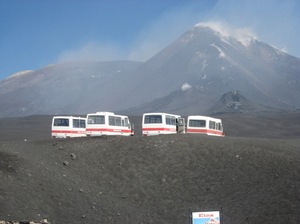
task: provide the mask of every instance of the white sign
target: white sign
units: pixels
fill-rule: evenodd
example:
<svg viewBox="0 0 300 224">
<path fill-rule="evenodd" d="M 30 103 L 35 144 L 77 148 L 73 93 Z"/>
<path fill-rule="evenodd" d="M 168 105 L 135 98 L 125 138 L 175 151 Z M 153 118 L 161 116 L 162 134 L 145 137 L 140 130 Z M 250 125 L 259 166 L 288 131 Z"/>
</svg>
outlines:
<svg viewBox="0 0 300 224">
<path fill-rule="evenodd" d="M 220 211 L 206 211 L 204 212 L 192 212 L 192 224 L 220 224 Z"/>
</svg>

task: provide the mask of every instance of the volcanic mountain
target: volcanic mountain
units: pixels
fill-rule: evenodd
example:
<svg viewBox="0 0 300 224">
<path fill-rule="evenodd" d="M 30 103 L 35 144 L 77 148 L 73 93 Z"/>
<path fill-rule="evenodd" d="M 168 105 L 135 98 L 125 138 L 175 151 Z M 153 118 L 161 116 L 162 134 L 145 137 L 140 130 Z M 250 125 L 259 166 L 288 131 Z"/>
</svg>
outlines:
<svg viewBox="0 0 300 224">
<path fill-rule="evenodd" d="M 35 114 L 82 114 L 98 111 L 126 111 L 130 114 L 156 110 L 184 114 L 219 113 L 218 104 L 224 94 L 237 91 L 246 99 L 245 103 L 251 103 L 247 106 L 258 105 L 255 110 L 246 110 L 251 113 L 268 110 L 296 110 L 300 108 L 300 59 L 287 54 L 250 36 L 237 37 L 233 35 L 224 34 L 222 30 L 208 24 L 197 24 L 164 49 L 145 62 L 120 61 L 104 62 L 72 62 L 52 65 L 36 71 L 31 71 L 21 75 L 13 75 L 4 80 L 0 81 L 0 116 L 21 116 Z"/>
</svg>

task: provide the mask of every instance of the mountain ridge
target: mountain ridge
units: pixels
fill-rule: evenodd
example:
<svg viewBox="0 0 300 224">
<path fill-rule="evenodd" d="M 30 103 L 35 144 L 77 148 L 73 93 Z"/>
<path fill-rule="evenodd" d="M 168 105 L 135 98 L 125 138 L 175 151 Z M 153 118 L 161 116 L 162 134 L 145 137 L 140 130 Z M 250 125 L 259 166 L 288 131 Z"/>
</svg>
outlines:
<svg viewBox="0 0 300 224">
<path fill-rule="evenodd" d="M 26 76 L 13 76 L 4 80 L 0 81 L 0 102 L 3 106 L 0 110 L 0 116 L 25 116 L 33 114 L 83 114 L 89 112 L 105 110 L 135 112 L 129 108 L 137 108 L 142 113 L 141 105 L 151 111 L 157 109 L 156 104 L 160 101 L 160 109 L 175 113 L 187 114 L 197 109 L 198 113 L 204 113 L 214 106 L 219 101 L 223 94 L 237 90 L 241 91 L 244 97 L 253 103 L 277 110 L 296 110 L 300 108 L 300 60 L 253 38 L 244 43 L 230 35 L 222 35 L 215 30 L 208 26 L 196 25 L 182 35 L 175 41 L 145 62 L 120 61 L 100 62 L 73 62 L 51 65 L 36 71 L 28 72 Z M 173 106 L 167 101 L 174 96 L 179 97 L 177 101 L 173 99 Z M 189 86 L 192 90 L 182 91 L 183 86 Z M 198 101 L 202 104 L 196 108 L 193 104 Z"/>
</svg>

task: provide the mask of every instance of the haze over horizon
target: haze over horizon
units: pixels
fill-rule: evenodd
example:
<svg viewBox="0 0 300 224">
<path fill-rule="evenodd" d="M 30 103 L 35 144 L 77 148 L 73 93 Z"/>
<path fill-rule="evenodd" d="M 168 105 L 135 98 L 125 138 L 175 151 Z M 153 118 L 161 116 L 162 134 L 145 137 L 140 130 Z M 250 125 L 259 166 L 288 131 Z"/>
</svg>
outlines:
<svg viewBox="0 0 300 224">
<path fill-rule="evenodd" d="M 195 0 L 185 1 L 181 0 L 145 1 L 131 0 L 127 1 L 81 0 L 70 1 L 66 0 L 28 0 L 24 1 L 18 0 L 0 0 L 0 80 L 14 73 L 25 70 L 35 70 L 54 63 L 77 60 L 130 60 L 145 61 L 174 41 L 182 34 L 198 23 L 213 22 L 224 28 L 226 32 L 237 31 L 248 34 L 293 56 L 300 57 L 300 46 L 297 39 L 300 32 L 298 25 L 300 18 L 298 11 L 300 7 L 300 1 L 294 0 L 279 1 L 281 0 L 250 1 L 244 0 L 240 1 L 232 0 Z"/>
</svg>

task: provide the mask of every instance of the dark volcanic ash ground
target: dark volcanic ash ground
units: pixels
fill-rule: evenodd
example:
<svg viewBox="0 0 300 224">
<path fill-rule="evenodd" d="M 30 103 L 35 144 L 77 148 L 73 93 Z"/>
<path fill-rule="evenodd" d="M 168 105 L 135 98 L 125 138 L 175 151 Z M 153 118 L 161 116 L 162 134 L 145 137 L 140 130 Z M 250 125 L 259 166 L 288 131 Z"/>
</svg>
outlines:
<svg viewBox="0 0 300 224">
<path fill-rule="evenodd" d="M 300 204 L 300 140 L 297 136 L 277 138 L 263 137 L 265 123 L 261 120 L 256 120 L 253 127 L 246 128 L 245 133 L 252 133 L 256 126 L 256 133 L 260 138 L 251 136 L 241 137 L 243 129 L 239 131 L 240 136 L 214 137 L 188 134 L 145 137 L 140 136 L 128 137 L 106 137 L 63 139 L 50 139 L 50 127 L 31 125 L 33 120 L 39 125 L 39 119 L 49 119 L 45 117 L 28 117 L 18 123 L 22 127 L 27 127 L 27 134 L 15 127 L 10 129 L 9 137 L 1 131 L 0 150 L 0 220 L 40 220 L 46 217 L 52 224 L 71 223 L 122 223 L 126 224 L 139 223 L 190 223 L 190 211 L 222 210 L 224 223 L 238 224 L 243 223 L 299 223 Z M 239 127 L 236 122 L 229 119 L 225 122 L 228 128 L 227 133 L 234 133 L 230 128 Z M 6 127 L 7 120 L 0 120 L 1 129 Z M 299 127 L 295 125 L 291 131 L 296 132 Z M 275 131 L 272 135 L 277 136 Z"/>
</svg>

